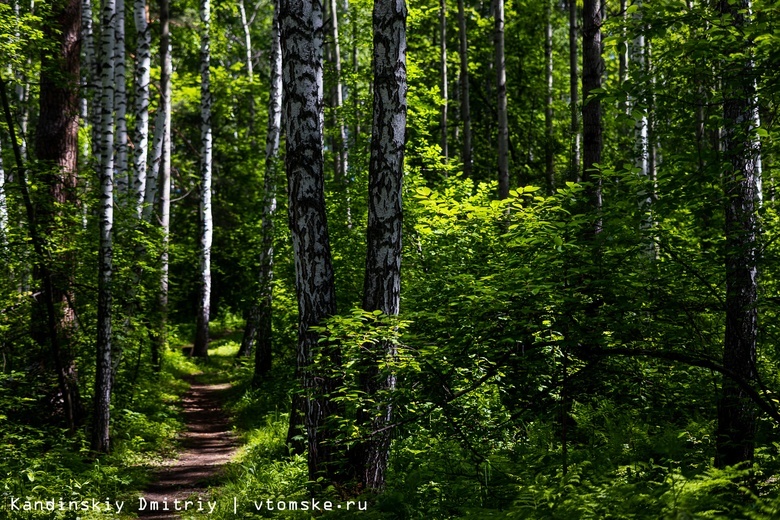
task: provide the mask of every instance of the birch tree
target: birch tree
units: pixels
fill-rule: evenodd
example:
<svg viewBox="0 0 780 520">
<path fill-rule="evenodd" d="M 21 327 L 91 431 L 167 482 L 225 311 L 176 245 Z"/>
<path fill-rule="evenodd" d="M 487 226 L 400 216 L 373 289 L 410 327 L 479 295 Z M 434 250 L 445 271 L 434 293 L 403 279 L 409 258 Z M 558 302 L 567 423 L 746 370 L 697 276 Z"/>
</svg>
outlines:
<svg viewBox="0 0 780 520">
<path fill-rule="evenodd" d="M 460 61 L 460 109 L 461 121 L 463 126 L 462 157 L 464 177 L 471 177 L 473 161 L 472 154 L 472 139 L 470 105 L 470 92 L 468 64 L 468 43 L 467 30 L 464 0 L 458 0 L 459 43 Z"/>
<path fill-rule="evenodd" d="M 330 374 L 314 374 L 312 364 L 313 349 L 318 346 L 318 334 L 310 328 L 336 312 L 334 273 L 332 264 L 324 198 L 322 113 L 323 102 L 322 61 L 323 37 L 322 4 L 320 0 L 280 0 L 280 35 L 283 69 L 283 103 L 286 122 L 286 166 L 288 183 L 289 219 L 295 261 L 296 287 L 299 316 L 297 361 L 304 389 L 304 421 L 307 433 L 309 479 L 315 481 L 324 474 L 331 480 L 336 480 L 337 467 L 332 463 L 336 458 L 336 448 L 330 438 L 334 434 L 323 428 L 326 420 L 338 410 L 336 404 L 327 397 L 339 384 Z M 339 363 L 337 349 L 331 345 L 319 345 L 325 357 Z"/>
<path fill-rule="evenodd" d="M 158 321 L 155 333 L 156 337 L 152 344 L 152 365 L 159 368 L 162 349 L 166 342 L 169 278 L 169 252 L 171 175 L 171 83 L 172 69 L 169 9 L 169 0 L 160 0 L 161 52 L 160 104 L 158 109 L 160 113 L 158 124 L 160 135 L 160 158 L 157 166 L 159 173 L 154 178 L 158 183 L 146 190 L 148 202 L 156 200 L 155 192 L 159 198 L 159 219 L 162 235 L 160 262 L 160 284 L 158 298 Z"/>
<path fill-rule="evenodd" d="M 447 162 L 449 156 L 448 149 L 448 94 L 447 53 L 446 37 L 447 39 L 446 25 L 447 21 L 446 16 L 446 0 L 440 0 L 439 11 L 439 28 L 440 50 L 441 78 L 442 107 L 441 116 L 441 130 L 440 141 L 443 159 Z"/>
<path fill-rule="evenodd" d="M 144 205 L 147 171 L 147 164 L 149 144 L 149 115 L 151 52 L 151 35 L 147 17 L 146 0 L 135 0 L 134 7 L 134 18 L 136 34 L 135 89 L 135 109 L 134 156 L 133 197 L 138 218 L 142 218 Z"/>
<path fill-rule="evenodd" d="M 115 0 L 114 49 L 114 57 L 115 69 L 114 86 L 116 147 L 115 152 L 114 176 L 116 180 L 118 193 L 123 197 L 127 194 L 129 181 L 128 174 L 128 146 L 127 107 L 128 103 L 126 81 L 125 19 L 125 13 L 124 0 Z"/>
<path fill-rule="evenodd" d="M 337 0 L 325 0 L 330 2 L 331 22 L 331 35 L 333 51 L 333 60 L 336 77 L 336 84 L 334 90 L 334 104 L 338 129 L 338 140 L 336 144 L 338 149 L 336 153 L 338 164 L 336 175 L 346 183 L 348 176 L 348 148 L 347 133 L 343 115 L 344 90 L 342 72 L 341 48 L 339 34 L 338 9 Z"/>
<path fill-rule="evenodd" d="M 196 337 L 193 350 L 193 356 L 203 357 L 208 355 L 210 303 L 211 287 L 211 250 L 213 230 L 211 194 L 212 174 L 212 131 L 211 120 L 212 100 L 210 84 L 210 0 L 201 0 L 200 6 L 201 28 L 201 156 L 200 201 L 200 286 L 197 318 L 196 323 Z"/>
<path fill-rule="evenodd" d="M 6 176 L 2 156 L 2 139 L 0 139 L 0 247 L 4 249 L 7 244 L 8 214 L 6 195 L 6 190 L 5 186 L 6 182 Z"/>
<path fill-rule="evenodd" d="M 406 126 L 407 101 L 406 58 L 406 28 L 407 8 L 404 0 L 379 0 L 374 3 L 373 32 L 374 93 L 372 135 L 369 168 L 369 208 L 367 232 L 367 249 L 363 307 L 367 311 L 379 310 L 388 315 L 398 315 L 400 306 L 400 282 L 402 223 L 402 187 Z M 384 488 L 391 439 L 389 430 L 385 428 L 391 422 L 392 408 L 390 403 L 379 401 L 373 409 L 359 411 L 358 421 L 370 427 L 370 437 L 356 448 L 357 481 L 366 489 L 379 489 Z M 393 374 L 381 374 L 378 367 L 384 357 L 395 357 L 395 345 L 388 343 L 367 346 L 374 351 L 372 364 L 361 376 L 362 388 L 367 396 L 375 396 L 379 391 L 393 390 L 396 382 Z"/>
<path fill-rule="evenodd" d="M 108 452 L 110 445 L 109 433 L 112 378 L 112 268 L 113 246 L 112 241 L 113 213 L 114 141 L 114 71 L 116 57 L 113 53 L 116 44 L 114 30 L 116 19 L 116 5 L 113 0 L 104 0 L 101 21 L 101 71 L 102 77 L 101 100 L 102 112 L 101 131 L 102 137 L 101 144 L 100 187 L 101 193 L 99 211 L 99 246 L 98 293 L 97 355 L 92 438 L 91 447 L 95 452 Z"/>
<path fill-rule="evenodd" d="M 553 103 L 553 40 L 552 13 L 553 11 L 552 0 L 546 0 L 545 9 L 546 24 L 545 29 L 545 61 L 546 83 L 545 120 L 545 173 L 547 193 L 551 196 L 554 192 L 555 187 L 554 166 Z"/>
<path fill-rule="evenodd" d="M 274 258 L 273 237 L 274 230 L 273 219 L 276 209 L 277 160 L 281 130 L 282 108 L 282 57 L 279 34 L 279 5 L 277 0 L 274 6 L 270 69 L 268 119 L 266 137 L 264 185 L 263 196 L 262 240 L 260 258 L 259 295 L 251 307 L 240 349 L 247 356 L 255 344 L 255 362 L 254 375 L 256 382 L 271 370 L 272 354 L 273 337 L 272 333 L 273 267 Z"/>
<path fill-rule="evenodd" d="M 508 197 L 509 193 L 508 142 L 508 123 L 506 81 L 506 71 L 504 45 L 504 0 L 495 0 L 494 9 L 494 36 L 497 102 L 498 125 L 498 199 L 504 199 Z"/>
</svg>

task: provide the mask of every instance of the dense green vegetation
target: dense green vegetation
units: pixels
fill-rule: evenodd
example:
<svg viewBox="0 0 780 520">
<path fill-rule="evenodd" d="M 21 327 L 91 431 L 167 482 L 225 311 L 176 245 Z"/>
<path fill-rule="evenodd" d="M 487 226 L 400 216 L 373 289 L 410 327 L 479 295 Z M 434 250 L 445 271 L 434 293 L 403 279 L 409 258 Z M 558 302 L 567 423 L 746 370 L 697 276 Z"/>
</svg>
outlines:
<svg viewBox="0 0 780 520">
<path fill-rule="evenodd" d="M 567 2 L 512 1 L 505 4 L 510 196 L 497 199 L 497 125 L 492 3 L 465 2 L 474 157 L 469 178 L 464 173 L 457 2 L 445 2 L 449 98 L 442 97 L 440 3 L 427 0 L 409 1 L 407 72 L 408 83 L 400 315 L 363 311 L 373 91 L 371 1 L 337 2 L 342 74 L 337 74 L 333 36 L 326 36 L 324 133 L 325 199 L 335 277 L 337 313 L 316 326 L 315 371 L 338 383 L 329 396 L 337 411 L 326 423 L 335 451 L 348 454 L 374 433 L 361 413 L 390 406 L 392 440 L 385 489 L 365 490 L 351 482 L 310 479 L 300 423 L 288 438 L 293 396 L 304 395 L 298 376 L 298 299 L 284 175 L 276 175 L 277 209 L 274 214 L 273 369 L 258 377 L 251 357 L 236 357 L 250 310 L 258 298 L 266 189 L 265 134 L 273 3 L 216 2 L 212 7 L 211 59 L 214 147 L 211 342 L 208 358 L 194 359 L 181 352 L 195 341 L 199 279 L 200 50 L 198 4 L 190 0 L 171 5 L 173 60 L 171 212 L 167 308 L 160 304 L 161 254 L 167 247 L 158 217 L 139 219 L 128 194 L 116 190 L 113 223 L 111 450 L 99 454 L 89 442 L 95 426 L 96 356 L 105 284 L 98 283 L 101 170 L 94 119 L 80 119 L 75 170 L 46 160 L 35 138 L 42 110 L 39 78 L 51 72 L 39 57 L 60 53 L 60 2 L 0 2 L 0 84 L 9 104 L 0 124 L 0 378 L 0 518 L 108 519 L 103 512 L 10 512 L 11 499 L 126 500 L 129 509 L 161 461 L 175 456 L 184 424 L 177 404 L 188 387 L 182 376 L 202 371 L 206 378 L 233 383 L 226 407 L 243 444 L 236 458 L 211 485 L 216 518 L 309 518 L 310 513 L 258 510 L 254 501 L 360 500 L 367 511 L 323 513 L 328 518 L 599 518 L 780 518 L 780 363 L 778 317 L 780 229 L 776 191 L 779 3 L 766 0 L 719 2 L 665 0 L 607 1 L 602 29 L 603 85 L 584 102 L 601 101 L 604 148 L 587 182 L 573 173 Z M 752 375 L 744 378 L 724 353 L 730 311 L 728 262 L 740 253 L 726 223 L 740 180 L 728 142 L 740 140 L 760 155 L 760 190 L 754 201 L 757 326 Z M 758 418 L 749 434 L 755 453 L 735 466 L 719 460 L 719 405 L 729 384 L 744 391 L 743 405 Z M 153 52 L 151 120 L 160 110 L 160 6 L 149 5 Z M 738 91 L 750 93 L 751 122 L 735 130 L 727 109 Z M 82 57 L 84 107 L 97 108 L 99 78 Z M 545 27 L 551 24 L 552 126 L 547 128 Z M 127 85 L 133 85 L 133 6 L 126 2 Z M 340 122 L 347 128 L 348 172 L 338 173 Z M 397 381 L 395 387 L 366 392 L 366 374 Z M 448 158 L 442 157 L 441 110 L 448 107 Z M 332 99 L 341 79 L 346 95 L 340 108 Z M 730 5 L 746 18 L 740 26 L 724 7 Z M 53 293 L 56 319 L 43 307 Z M 544 171 L 551 153 L 554 187 Z M 591 204 L 598 183 L 603 203 Z M 245 33 L 238 7 L 249 17 Z M 93 5 L 96 34 L 99 6 Z"/>
</svg>

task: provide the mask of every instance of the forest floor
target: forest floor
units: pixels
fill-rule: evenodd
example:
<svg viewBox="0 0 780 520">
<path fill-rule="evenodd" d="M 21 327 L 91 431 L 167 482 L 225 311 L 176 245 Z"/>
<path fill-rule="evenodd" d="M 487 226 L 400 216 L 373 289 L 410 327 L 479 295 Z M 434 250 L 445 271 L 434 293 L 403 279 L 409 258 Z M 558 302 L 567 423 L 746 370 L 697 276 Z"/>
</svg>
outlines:
<svg viewBox="0 0 780 520">
<path fill-rule="evenodd" d="M 153 480 L 136 502 L 139 517 L 146 519 L 166 519 L 179 518 L 182 513 L 209 514 L 209 486 L 216 483 L 224 466 L 236 452 L 238 443 L 229 419 L 222 409 L 226 394 L 231 387 L 230 383 L 211 380 L 210 374 L 201 374 L 187 377 L 190 387 L 182 399 L 183 415 L 187 426 L 181 441 L 182 448 L 177 458 L 166 461 L 156 473 Z M 159 510 L 150 510 L 155 501 Z"/>
</svg>

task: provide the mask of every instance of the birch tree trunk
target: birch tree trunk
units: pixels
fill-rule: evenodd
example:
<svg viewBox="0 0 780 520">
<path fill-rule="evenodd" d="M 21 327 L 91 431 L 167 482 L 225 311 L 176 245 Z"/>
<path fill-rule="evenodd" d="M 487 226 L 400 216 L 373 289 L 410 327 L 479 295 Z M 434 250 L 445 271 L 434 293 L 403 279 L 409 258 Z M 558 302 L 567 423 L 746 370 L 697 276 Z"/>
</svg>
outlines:
<svg viewBox="0 0 780 520">
<path fill-rule="evenodd" d="M 116 146 L 115 171 L 114 175 L 117 185 L 117 190 L 123 202 L 128 191 L 129 178 L 128 173 L 128 148 L 127 113 L 126 62 L 125 39 L 125 13 L 124 0 L 115 0 L 115 45 L 114 49 L 115 75 L 114 81 L 115 93 L 115 104 Z"/>
<path fill-rule="evenodd" d="M 498 132 L 498 199 L 506 199 L 509 195 L 508 141 L 508 124 L 506 82 L 506 72 L 504 47 L 504 0 L 495 0 L 494 14 L 495 20 L 494 36 L 497 96 Z"/>
<path fill-rule="evenodd" d="M 135 205 L 138 219 L 142 218 L 144 205 L 147 171 L 147 163 L 149 144 L 149 115 L 151 52 L 151 35 L 147 17 L 146 0 L 135 0 L 134 7 L 134 17 L 136 33 L 135 88 L 135 113 L 134 152 L 133 201 Z"/>
<path fill-rule="evenodd" d="M 580 182 L 581 141 L 579 111 L 579 62 L 578 39 L 577 10 L 577 4 L 576 0 L 569 0 L 569 46 L 570 68 L 570 101 L 571 121 L 570 180 L 573 182 Z"/>
<path fill-rule="evenodd" d="M 289 220 L 294 252 L 299 319 L 298 340 L 298 366 L 304 389 L 304 418 L 307 434 L 309 479 L 315 481 L 323 475 L 331 481 L 338 480 L 338 470 L 332 462 L 338 458 L 333 441 L 333 433 L 324 428 L 327 419 L 337 411 L 337 405 L 327 397 L 339 384 L 329 373 L 316 373 L 312 364 L 314 348 L 322 349 L 323 356 L 340 366 L 338 349 L 334 346 L 318 344 L 318 334 L 310 328 L 336 312 L 335 287 L 324 199 L 322 112 L 323 103 L 322 62 L 323 38 L 322 0 L 281 0 L 279 17 L 283 68 L 283 102 L 286 125 L 286 161 L 289 203 Z"/>
<path fill-rule="evenodd" d="M 405 144 L 407 103 L 406 58 L 406 28 L 407 8 L 404 0 L 381 0 L 374 3 L 374 90 L 372 135 L 369 168 L 369 209 L 367 231 L 367 249 L 363 307 L 367 311 L 379 310 L 388 315 L 398 315 L 400 305 L 400 281 L 402 226 L 402 186 Z M 358 421 L 371 436 L 357 446 L 353 457 L 358 483 L 365 489 L 379 490 L 384 487 L 391 440 L 391 430 L 383 430 L 392 420 L 392 405 L 379 399 L 371 409 L 358 411 Z M 395 357 L 395 344 L 381 342 L 367 347 L 370 351 L 370 358 L 360 377 L 362 389 L 371 400 L 381 392 L 395 389 L 396 380 L 393 373 L 380 372 L 379 367 L 388 358 Z"/>
<path fill-rule="evenodd" d="M 155 367 L 159 366 L 161 352 L 167 340 L 167 321 L 169 277 L 169 253 L 170 217 L 171 169 L 171 85 L 172 66 L 169 20 L 169 0 L 160 0 L 161 46 L 161 98 L 159 110 L 162 112 L 161 155 L 159 170 L 159 185 L 160 223 L 162 230 L 162 249 L 160 262 L 161 266 L 160 291 L 158 300 L 159 320 L 158 336 L 153 343 L 152 352 L 152 362 Z"/>
<path fill-rule="evenodd" d="M 102 80 L 101 99 L 102 111 L 101 134 L 102 134 L 100 176 L 101 195 L 99 210 L 99 234 L 98 299 L 97 354 L 93 424 L 91 448 L 97 452 L 108 452 L 110 445 L 109 433 L 112 374 L 111 314 L 112 310 L 112 262 L 113 250 L 111 233 L 113 224 L 114 129 L 114 110 L 115 106 L 114 89 L 116 56 L 112 53 L 116 43 L 114 31 L 117 19 L 114 0 L 104 0 L 101 22 L 101 35 L 102 59 L 101 68 Z"/>
<path fill-rule="evenodd" d="M 252 49 L 250 26 L 246 13 L 244 2 L 244 0 L 239 0 L 238 5 L 241 23 L 244 34 L 245 56 L 245 63 L 247 72 L 247 76 L 250 82 L 253 82 L 254 73 L 253 72 Z"/>
<path fill-rule="evenodd" d="M 211 121 L 212 99 L 210 88 L 210 0 L 201 0 L 200 6 L 201 28 L 201 166 L 200 193 L 200 288 L 198 312 L 196 323 L 196 336 L 192 355 L 198 357 L 208 356 L 211 283 L 211 251 L 213 228 L 211 195 L 212 173 L 212 130 Z"/>
<path fill-rule="evenodd" d="M 553 11 L 552 0 L 546 0 L 545 56 L 546 66 L 546 85 L 547 89 L 546 96 L 545 119 L 545 163 L 546 183 L 547 193 L 551 196 L 554 192 L 555 187 L 554 164 L 553 107 L 553 67 L 552 14 Z"/>
<path fill-rule="evenodd" d="M 254 376 L 256 383 L 271 370 L 273 341 L 272 341 L 273 265 L 274 258 L 273 237 L 274 232 L 273 219 L 276 209 L 277 160 L 281 130 L 282 106 L 282 58 L 279 34 L 279 5 L 277 0 L 274 7 L 271 54 L 271 68 L 267 131 L 266 138 L 262 233 L 262 241 L 260 257 L 259 298 L 251 308 L 240 350 L 247 356 L 255 343 L 255 361 Z"/>
<path fill-rule="evenodd" d="M 593 90 L 601 88 L 602 80 L 603 62 L 601 54 L 601 27 L 602 19 L 599 0 L 585 0 L 583 10 L 583 73 L 582 84 L 584 101 L 582 109 L 583 125 L 583 171 L 582 180 L 591 184 L 587 190 L 591 210 L 599 212 L 602 206 L 601 181 L 598 175 L 598 164 L 600 164 L 603 144 L 601 113 L 601 103 L 599 99 L 590 95 Z M 594 233 L 598 234 L 601 230 L 601 223 L 598 219 L 594 228 Z"/>
<path fill-rule="evenodd" d="M 460 48 L 460 89 L 461 101 L 460 110 L 463 127 L 462 156 L 463 168 L 464 176 L 468 178 L 472 177 L 472 139 L 470 109 L 470 92 L 468 64 L 468 47 L 467 28 L 464 3 L 464 0 L 458 0 L 458 13 Z"/>
<path fill-rule="evenodd" d="M 81 48 L 82 52 L 80 94 L 80 113 L 82 128 L 91 131 L 91 125 L 95 125 L 94 103 L 90 106 L 91 98 L 89 92 L 95 93 L 94 82 L 97 80 L 95 76 L 95 56 L 93 26 L 91 0 L 82 0 L 81 5 L 81 38 L 82 44 Z M 82 145 L 82 154 L 85 159 L 88 158 L 90 151 L 89 141 L 85 139 Z"/>
<path fill-rule="evenodd" d="M 334 56 L 333 57 L 336 76 L 335 99 L 335 105 L 338 128 L 338 141 L 336 144 L 338 148 L 338 175 L 342 182 L 348 182 L 348 147 L 347 132 L 343 114 L 344 90 L 342 75 L 341 46 L 340 45 L 338 15 L 338 6 L 336 0 L 329 0 L 332 19 L 331 27 Z"/>
<path fill-rule="evenodd" d="M 446 0 L 440 0 L 439 10 L 440 26 L 439 25 L 440 47 L 441 81 L 442 97 L 443 103 L 441 117 L 441 133 L 440 140 L 442 153 L 445 163 L 448 162 L 449 155 L 448 150 L 448 82 L 447 59 L 446 4 Z"/>
<path fill-rule="evenodd" d="M 2 139 L 0 139 L 0 248 L 5 249 L 8 241 L 7 235 L 8 221 L 8 213 L 5 186 L 6 177 L 2 157 Z"/>
<path fill-rule="evenodd" d="M 725 128 L 722 135 L 723 158 L 726 168 L 723 173 L 724 192 L 726 201 L 725 215 L 726 325 L 723 358 L 723 365 L 744 381 L 751 383 L 757 379 L 756 365 L 756 344 L 758 332 L 758 312 L 757 308 L 758 274 L 757 259 L 759 235 L 759 226 L 756 212 L 758 167 L 760 153 L 754 129 L 756 96 L 752 61 L 749 52 L 745 52 L 741 37 L 747 25 L 751 4 L 749 0 L 734 2 L 720 0 L 717 5 L 721 16 L 728 20 L 735 30 L 725 44 L 724 54 L 727 58 L 721 65 L 721 79 Z M 749 399 L 743 388 L 730 378 L 724 378 L 718 409 L 716 465 L 720 467 L 751 461 L 753 457 L 757 424 L 755 404 Z"/>
</svg>

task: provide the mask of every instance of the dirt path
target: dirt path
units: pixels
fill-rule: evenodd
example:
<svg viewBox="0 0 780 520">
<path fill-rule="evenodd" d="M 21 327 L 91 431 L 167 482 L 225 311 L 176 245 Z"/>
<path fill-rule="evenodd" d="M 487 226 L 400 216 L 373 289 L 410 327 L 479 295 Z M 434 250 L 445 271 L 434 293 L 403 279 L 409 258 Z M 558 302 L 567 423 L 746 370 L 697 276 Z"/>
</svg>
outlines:
<svg viewBox="0 0 780 520">
<path fill-rule="evenodd" d="M 139 518 L 150 519 L 176 519 L 185 506 L 185 500 L 193 503 L 186 504 L 188 513 L 196 512 L 208 513 L 209 508 L 207 491 L 208 481 L 218 475 L 221 469 L 236 451 L 237 445 L 227 417 L 221 409 L 222 393 L 229 388 L 229 384 L 210 385 L 198 383 L 197 376 L 190 380 L 191 387 L 183 399 L 184 415 L 187 427 L 182 440 L 182 449 L 178 459 L 170 461 L 158 471 L 157 478 L 133 505 L 138 512 Z M 157 511 L 151 509 L 154 501 L 159 506 Z M 175 505 L 180 508 L 177 513 Z"/>
</svg>

